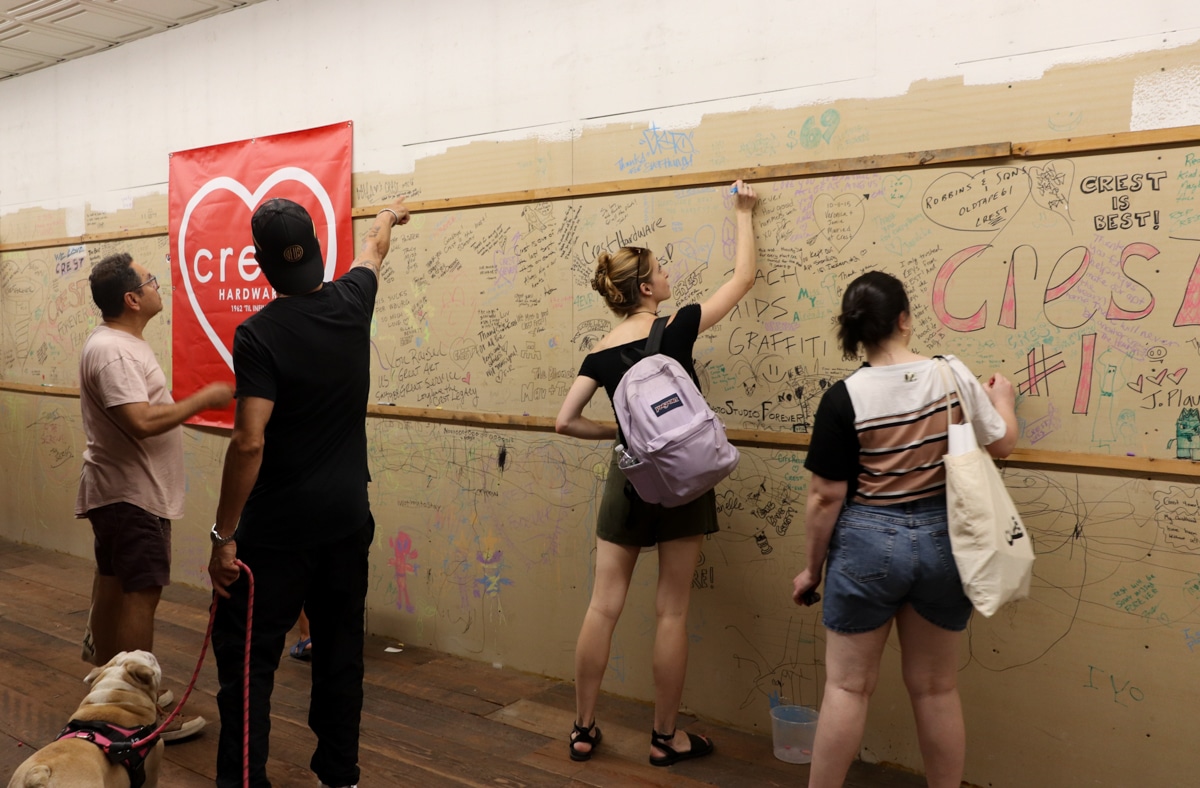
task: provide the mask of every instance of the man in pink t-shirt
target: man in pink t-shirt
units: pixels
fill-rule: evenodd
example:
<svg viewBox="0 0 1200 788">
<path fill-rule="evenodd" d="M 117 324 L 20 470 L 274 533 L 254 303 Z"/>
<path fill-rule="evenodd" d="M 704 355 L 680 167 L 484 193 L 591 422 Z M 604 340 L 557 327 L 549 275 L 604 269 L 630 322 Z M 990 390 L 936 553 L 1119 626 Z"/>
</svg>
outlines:
<svg viewBox="0 0 1200 788">
<path fill-rule="evenodd" d="M 89 625 L 94 665 L 104 665 L 118 652 L 153 648 L 154 615 L 164 586 L 170 583 L 170 521 L 183 516 L 184 480 L 181 423 L 202 411 L 227 406 L 233 394 L 229 383 L 212 383 L 179 403 L 173 401 L 163 372 L 142 333 L 146 324 L 164 308 L 156 278 L 125 252 L 106 257 L 92 269 L 89 279 L 93 298 L 104 319 L 87 338 L 80 359 L 80 387 L 82 418 L 87 441 L 75 510 L 76 517 L 90 519 L 94 533 L 97 567 Z M 178 719 L 162 737 L 166 741 L 188 737 L 205 726 L 202 718 Z"/>
</svg>

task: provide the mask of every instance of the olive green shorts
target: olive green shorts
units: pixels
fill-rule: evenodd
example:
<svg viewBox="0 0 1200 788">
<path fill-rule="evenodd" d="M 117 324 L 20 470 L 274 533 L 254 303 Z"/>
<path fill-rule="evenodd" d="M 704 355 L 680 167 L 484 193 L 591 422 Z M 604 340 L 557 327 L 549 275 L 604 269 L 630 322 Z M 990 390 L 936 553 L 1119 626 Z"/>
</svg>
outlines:
<svg viewBox="0 0 1200 788">
<path fill-rule="evenodd" d="M 597 522 L 597 537 L 605 541 L 628 546 L 649 547 L 661 542 L 685 537 L 710 534 L 718 531 L 715 491 L 710 490 L 694 500 L 681 506 L 669 508 L 644 502 L 634 496 L 634 500 L 625 494 L 626 478 L 617 465 L 617 456 L 614 452 L 606 481 Z"/>
</svg>

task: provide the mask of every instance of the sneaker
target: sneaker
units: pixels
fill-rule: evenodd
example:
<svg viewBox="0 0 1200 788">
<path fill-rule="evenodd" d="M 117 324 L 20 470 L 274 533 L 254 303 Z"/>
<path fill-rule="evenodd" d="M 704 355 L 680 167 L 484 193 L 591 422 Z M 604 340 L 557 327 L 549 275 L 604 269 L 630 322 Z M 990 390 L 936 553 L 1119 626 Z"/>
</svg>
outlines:
<svg viewBox="0 0 1200 788">
<path fill-rule="evenodd" d="M 173 704 L 175 699 L 173 693 L 169 688 L 160 692 L 157 699 L 157 705 L 160 712 L 168 710 Z"/>
<path fill-rule="evenodd" d="M 94 637 L 89 625 L 85 625 L 85 630 L 81 644 L 81 656 L 82 660 L 90 664 L 95 665 L 95 652 Z"/>
<path fill-rule="evenodd" d="M 206 719 L 200 716 L 188 716 L 178 715 L 171 722 L 160 734 L 161 740 L 168 744 L 191 738 L 201 732 L 206 725 Z"/>
</svg>

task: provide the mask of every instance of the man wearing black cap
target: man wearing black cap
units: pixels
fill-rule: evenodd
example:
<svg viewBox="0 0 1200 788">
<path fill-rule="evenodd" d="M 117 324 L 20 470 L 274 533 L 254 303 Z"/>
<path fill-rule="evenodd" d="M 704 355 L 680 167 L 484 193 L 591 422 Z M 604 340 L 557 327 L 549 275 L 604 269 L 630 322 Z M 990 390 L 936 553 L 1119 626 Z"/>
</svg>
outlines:
<svg viewBox="0 0 1200 788">
<path fill-rule="evenodd" d="M 286 636 L 303 608 L 308 614 L 314 643 L 309 724 L 319 740 L 310 765 L 324 786 L 352 786 L 359 780 L 358 747 L 363 691 L 363 647 L 369 547 L 375 531 L 369 505 L 365 418 L 369 390 L 370 330 L 380 268 L 389 248 L 392 228 L 410 219 L 402 197 L 377 215 L 350 270 L 336 281 L 324 282 L 324 262 L 312 220 L 303 207 L 285 199 L 271 199 L 256 209 L 251 222 L 257 262 L 278 297 L 237 327 L 233 348 L 237 401 L 234 427 L 224 466 L 209 569 L 215 592 L 220 596 L 212 638 L 220 686 L 217 698 L 221 721 L 216 784 L 224 788 L 242 786 L 244 648 L 249 583 L 236 562 L 243 561 L 255 578 L 250 658 L 250 786 L 267 786 L 270 696 Z"/>
</svg>

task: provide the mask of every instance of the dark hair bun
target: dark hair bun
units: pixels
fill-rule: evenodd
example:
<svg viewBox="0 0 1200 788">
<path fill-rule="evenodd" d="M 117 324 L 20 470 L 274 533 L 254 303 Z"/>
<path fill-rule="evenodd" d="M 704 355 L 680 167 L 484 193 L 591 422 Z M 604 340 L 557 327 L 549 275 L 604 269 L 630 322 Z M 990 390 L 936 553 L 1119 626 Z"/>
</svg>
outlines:
<svg viewBox="0 0 1200 788">
<path fill-rule="evenodd" d="M 877 346 L 892 335 L 897 329 L 900 316 L 910 311 L 909 301 L 903 285 L 895 276 L 879 271 L 871 271 L 861 275 L 851 282 L 843 295 L 841 312 L 836 319 L 838 326 L 838 337 L 845 359 L 857 358 L 860 345 Z"/>
</svg>

